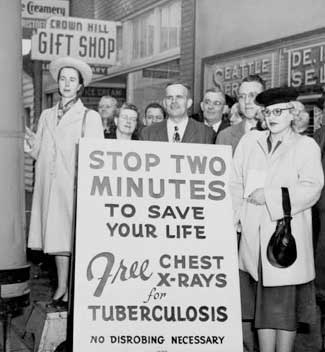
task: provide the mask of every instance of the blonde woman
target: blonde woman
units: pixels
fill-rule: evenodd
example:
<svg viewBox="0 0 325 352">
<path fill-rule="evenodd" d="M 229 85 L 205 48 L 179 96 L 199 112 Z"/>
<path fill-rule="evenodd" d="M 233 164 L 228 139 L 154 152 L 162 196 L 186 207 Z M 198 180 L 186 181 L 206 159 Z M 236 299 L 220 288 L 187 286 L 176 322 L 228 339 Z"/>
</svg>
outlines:
<svg viewBox="0 0 325 352">
<path fill-rule="evenodd" d="M 291 112 L 295 109 L 291 102 L 296 100 L 297 92 L 292 88 L 273 88 L 260 93 L 256 98 L 256 102 L 263 107 L 263 112 L 268 130 L 262 131 L 252 131 L 243 136 L 235 152 L 231 188 L 236 225 L 240 223 L 242 230 L 239 251 L 239 261 L 241 284 L 242 308 L 243 320 L 252 320 L 257 330 L 260 352 L 292 352 L 296 334 L 297 324 L 301 322 L 310 323 L 307 317 L 314 316 L 309 310 L 311 306 L 305 303 L 313 300 L 314 290 L 313 281 L 315 277 L 311 221 L 311 207 L 318 201 L 324 180 L 319 147 L 312 138 L 298 134 L 293 130 L 292 125 L 295 115 Z M 281 187 L 288 187 L 291 204 L 292 219 L 291 224 L 297 247 L 297 260 L 287 268 L 277 268 L 268 261 L 266 251 L 268 243 L 276 228 L 277 220 L 283 218 L 282 197 Z"/>
</svg>

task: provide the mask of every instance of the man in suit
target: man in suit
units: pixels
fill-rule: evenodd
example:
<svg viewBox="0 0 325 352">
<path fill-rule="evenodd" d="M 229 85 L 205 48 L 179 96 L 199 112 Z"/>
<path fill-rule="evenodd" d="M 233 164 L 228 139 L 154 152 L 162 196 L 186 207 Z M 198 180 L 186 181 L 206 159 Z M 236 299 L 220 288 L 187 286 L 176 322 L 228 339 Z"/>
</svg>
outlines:
<svg viewBox="0 0 325 352">
<path fill-rule="evenodd" d="M 105 95 L 107 96 L 102 96 L 98 104 L 98 111 L 102 119 L 103 126 L 105 134 L 109 134 L 114 126 L 114 119 L 117 109 L 118 102 L 115 98 L 109 95 Z"/>
<path fill-rule="evenodd" d="M 143 120 L 144 126 L 149 126 L 155 123 L 160 122 L 166 118 L 166 112 L 164 108 L 160 104 L 156 102 L 152 102 L 146 106 Z"/>
<path fill-rule="evenodd" d="M 243 79 L 239 88 L 238 95 L 239 110 L 242 114 L 243 120 L 238 124 L 230 126 L 219 133 L 216 140 L 216 144 L 231 145 L 234 154 L 236 148 L 243 135 L 252 129 L 256 129 L 258 118 L 261 108 L 255 104 L 255 97 L 265 89 L 265 84 L 259 75 L 249 75 Z M 254 352 L 257 345 L 257 340 L 252 328 L 252 321 L 242 321 L 243 335 L 244 352 Z"/>
<path fill-rule="evenodd" d="M 162 121 L 147 127 L 143 128 L 140 134 L 140 139 L 144 140 L 153 141 L 177 142 L 190 143 L 214 144 L 213 134 L 213 130 L 201 123 L 189 118 L 188 111 L 192 104 L 192 100 L 190 97 L 190 89 L 182 83 L 176 82 L 170 84 L 166 88 L 163 103 L 167 113 L 168 118 Z"/>
<path fill-rule="evenodd" d="M 238 95 L 239 108 L 244 118 L 240 123 L 232 126 L 225 129 L 219 133 L 216 140 L 216 144 L 231 145 L 234 153 L 237 146 L 242 136 L 246 133 L 252 129 L 256 129 L 259 115 L 261 108 L 255 104 L 255 97 L 265 89 L 265 84 L 261 77 L 257 75 L 249 75 L 243 79 L 239 88 Z"/>
<path fill-rule="evenodd" d="M 223 120 L 222 118 L 226 108 L 226 98 L 224 93 L 220 89 L 216 87 L 217 88 L 211 88 L 206 90 L 204 95 L 203 100 L 200 104 L 201 109 L 203 113 L 204 123 L 213 129 L 215 138 L 217 138 L 219 132 L 230 126 L 229 120 Z"/>
</svg>

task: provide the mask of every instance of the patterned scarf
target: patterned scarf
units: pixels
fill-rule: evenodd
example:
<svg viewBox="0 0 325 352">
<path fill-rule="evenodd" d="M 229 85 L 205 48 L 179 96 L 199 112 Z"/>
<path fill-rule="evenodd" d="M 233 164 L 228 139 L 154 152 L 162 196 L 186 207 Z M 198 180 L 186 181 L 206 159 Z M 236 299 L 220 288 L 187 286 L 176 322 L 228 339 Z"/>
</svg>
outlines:
<svg viewBox="0 0 325 352">
<path fill-rule="evenodd" d="M 60 99 L 58 108 L 57 119 L 57 124 L 59 124 L 59 123 L 66 112 L 70 110 L 73 105 L 77 102 L 78 98 L 76 97 L 74 98 L 63 105 L 62 100 L 63 99 Z"/>
</svg>

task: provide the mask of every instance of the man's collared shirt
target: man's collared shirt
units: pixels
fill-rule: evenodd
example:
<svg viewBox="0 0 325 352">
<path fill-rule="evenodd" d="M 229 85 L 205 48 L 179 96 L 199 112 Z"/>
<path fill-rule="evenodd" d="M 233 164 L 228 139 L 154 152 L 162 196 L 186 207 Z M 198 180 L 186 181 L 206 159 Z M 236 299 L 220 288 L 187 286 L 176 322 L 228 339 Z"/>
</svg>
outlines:
<svg viewBox="0 0 325 352">
<path fill-rule="evenodd" d="M 205 125 L 209 126 L 216 132 L 218 132 L 219 128 L 221 124 L 222 120 L 221 120 L 217 122 L 211 126 L 205 121 L 204 120 Z"/>
<path fill-rule="evenodd" d="M 249 132 L 252 129 L 256 129 L 256 124 L 257 122 L 254 118 L 252 121 L 247 119 L 245 121 L 245 133 Z"/>
<path fill-rule="evenodd" d="M 169 117 L 167 120 L 167 126 L 168 140 L 169 142 L 173 142 L 173 138 L 175 133 L 175 126 L 179 127 L 178 128 L 178 132 L 180 136 L 180 142 L 182 139 L 184 134 L 189 118 L 187 117 L 185 118 L 184 118 L 177 124 L 173 122 Z"/>
</svg>

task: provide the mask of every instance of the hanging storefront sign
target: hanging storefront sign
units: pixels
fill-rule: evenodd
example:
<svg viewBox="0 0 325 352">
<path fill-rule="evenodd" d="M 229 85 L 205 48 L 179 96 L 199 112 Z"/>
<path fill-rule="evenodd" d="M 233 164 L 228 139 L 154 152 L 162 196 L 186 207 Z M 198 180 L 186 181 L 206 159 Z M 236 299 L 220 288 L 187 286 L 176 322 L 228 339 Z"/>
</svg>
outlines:
<svg viewBox="0 0 325 352">
<path fill-rule="evenodd" d="M 99 65 L 116 65 L 116 27 L 119 23 L 115 22 L 70 17 L 66 18 L 52 17 L 47 20 L 46 29 L 38 29 L 36 34 L 32 38 L 32 60 L 38 60 L 51 61 L 57 57 L 70 56 L 80 59 L 90 64 Z"/>
<path fill-rule="evenodd" d="M 267 82 L 267 86 L 271 86 L 273 82 L 273 73 L 274 69 L 273 62 L 273 52 L 269 53 L 264 53 L 257 55 L 244 55 L 239 58 L 235 58 L 223 60 L 222 59 L 216 63 L 208 64 L 205 65 L 205 71 L 204 73 L 205 81 L 206 88 L 221 85 L 226 93 L 231 96 L 236 96 L 241 80 L 249 74 L 258 74 Z"/>
<path fill-rule="evenodd" d="M 243 78 L 249 74 L 258 74 L 266 83 L 266 88 L 289 86 L 295 87 L 299 93 L 299 100 L 303 102 L 311 117 L 309 127 L 310 135 L 321 126 L 324 95 L 325 89 L 325 30 L 323 28 L 312 31 L 237 50 L 231 52 L 218 54 L 208 57 L 202 59 L 202 70 L 203 74 L 202 89 L 202 95 L 205 89 L 220 85 L 224 87 L 226 93 L 235 97 L 240 83 Z"/>
<path fill-rule="evenodd" d="M 325 84 L 325 40 L 320 43 L 286 50 L 288 55 L 288 85 L 293 87 L 308 86 L 312 86 L 318 84 Z"/>
<path fill-rule="evenodd" d="M 227 53 L 219 54 L 202 59 L 203 75 L 203 90 L 222 83 L 227 94 L 234 95 L 238 88 L 240 81 L 249 74 L 258 74 L 266 81 L 266 88 L 282 86 L 292 86 L 299 89 L 300 92 L 318 94 L 321 86 L 325 85 L 325 32 L 324 29 L 309 32 L 242 49 Z"/>
<path fill-rule="evenodd" d="M 109 69 L 110 67 L 111 69 L 112 65 L 107 65 L 103 66 L 97 65 L 93 65 L 91 64 L 90 66 L 92 70 L 93 74 L 100 75 L 107 75 Z M 45 62 L 45 60 L 42 64 L 42 71 L 45 72 L 49 72 L 49 66 L 50 62 Z"/>
<path fill-rule="evenodd" d="M 188 153 L 189 145 L 154 142 L 82 139 L 79 146 L 75 264 L 74 311 L 74 327 L 73 350 L 128 352 L 177 351 L 242 351 L 241 320 L 236 235 L 234 231 L 228 181 L 231 162 L 231 151 L 229 146 L 196 145 L 194 153 Z"/>
<path fill-rule="evenodd" d="M 89 98 L 96 97 L 100 97 L 104 96 L 109 95 L 116 98 L 116 99 L 125 100 L 126 98 L 126 89 L 124 88 L 110 87 L 85 87 L 83 94 L 84 97 L 91 97 Z"/>
<path fill-rule="evenodd" d="M 40 28 L 45 28 L 46 24 L 46 19 L 52 16 L 69 16 L 69 1 L 63 0 L 21 0 L 22 18 L 22 27 L 35 29 Z"/>
</svg>

